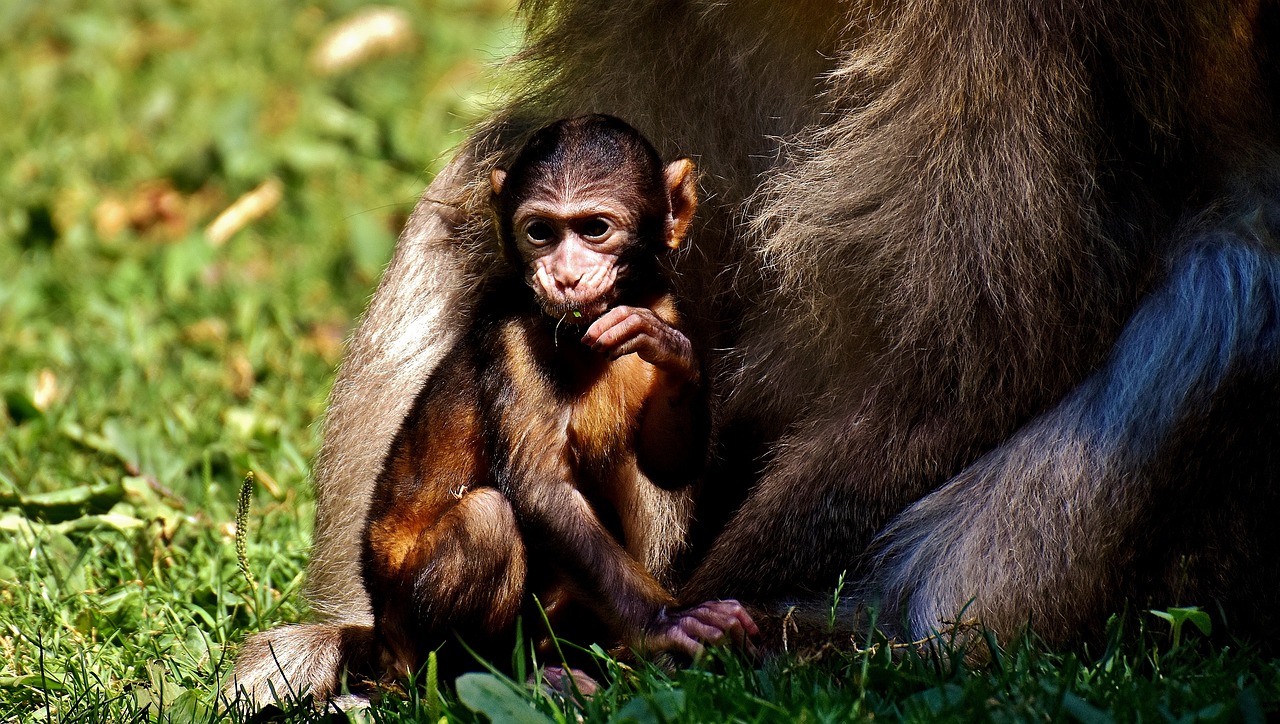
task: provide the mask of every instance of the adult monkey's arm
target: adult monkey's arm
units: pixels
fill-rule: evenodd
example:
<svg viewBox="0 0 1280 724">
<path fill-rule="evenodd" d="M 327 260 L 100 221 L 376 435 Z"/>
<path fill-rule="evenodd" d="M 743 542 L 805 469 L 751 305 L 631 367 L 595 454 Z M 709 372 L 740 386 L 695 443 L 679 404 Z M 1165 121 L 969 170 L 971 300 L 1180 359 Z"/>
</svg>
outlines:
<svg viewBox="0 0 1280 724">
<path fill-rule="evenodd" d="M 464 255 L 457 240 L 465 218 L 460 207 L 474 174 L 473 154 L 464 147 L 434 180 L 419 201 L 404 230 L 378 288 L 349 344 L 332 392 L 323 426 L 323 442 L 313 470 L 317 502 L 312 554 L 307 577 L 307 597 L 317 617 L 326 622 L 370 624 L 372 619 L 359 568 L 360 537 L 373 485 L 390 442 L 421 384 L 456 337 L 465 278 Z"/>
<path fill-rule="evenodd" d="M 465 146 L 425 191 L 404 230 L 378 289 L 349 345 L 330 398 L 322 448 L 315 465 L 316 514 L 312 556 L 308 572 L 308 599 L 319 622 L 278 627 L 250 636 L 238 651 L 235 669 L 224 693 L 230 701 L 244 695 L 254 708 L 308 694 L 322 701 L 339 693 L 344 671 L 369 672 L 372 654 L 372 615 L 360 568 L 361 536 L 374 484 L 391 441 L 419 387 L 454 340 L 458 326 L 452 313 L 464 302 L 466 255 L 459 241 L 466 216 L 461 210 L 475 167 L 470 149 Z"/>
</svg>

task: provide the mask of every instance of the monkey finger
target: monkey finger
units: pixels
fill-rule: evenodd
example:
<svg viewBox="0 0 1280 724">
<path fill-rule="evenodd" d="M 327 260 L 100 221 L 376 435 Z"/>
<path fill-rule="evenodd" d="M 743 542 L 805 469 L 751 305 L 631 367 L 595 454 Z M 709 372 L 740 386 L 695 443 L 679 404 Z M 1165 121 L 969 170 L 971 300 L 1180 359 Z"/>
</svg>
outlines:
<svg viewBox="0 0 1280 724">
<path fill-rule="evenodd" d="M 730 613 L 706 607 L 699 607 L 687 612 L 687 615 L 695 619 L 701 624 L 714 628 L 730 639 L 734 644 L 740 646 L 744 645 L 748 637 L 747 631 L 738 618 Z"/>
<path fill-rule="evenodd" d="M 618 306 L 608 310 L 591 324 L 581 340 L 584 345 L 593 346 L 603 334 L 631 315 L 633 308 L 626 306 Z"/>
<path fill-rule="evenodd" d="M 676 628 L 685 634 L 705 644 L 720 644 L 726 637 L 726 632 L 722 629 L 709 622 L 704 622 L 692 616 L 682 615 L 676 624 Z"/>
<path fill-rule="evenodd" d="M 635 307 L 624 305 L 618 305 L 610 309 L 596 321 L 600 326 L 600 332 L 619 323 L 631 316 L 637 311 Z"/>
<path fill-rule="evenodd" d="M 634 352 L 649 363 L 686 375 L 696 366 L 690 361 L 691 347 L 687 339 L 650 310 L 643 308 L 618 308 L 627 310 L 614 317 L 605 314 L 598 322 L 602 328 L 596 336 L 591 333 L 596 331 L 594 324 L 582 341 L 596 351 L 607 354 L 613 360 Z"/>
<path fill-rule="evenodd" d="M 646 328 L 642 320 L 633 313 L 626 316 L 602 332 L 591 346 L 597 351 L 604 352 L 611 350 L 628 341 Z"/>
<path fill-rule="evenodd" d="M 736 618 L 748 634 L 754 636 L 759 634 L 759 628 L 745 607 L 736 600 L 732 599 L 725 599 L 711 602 L 717 610 L 721 611 Z"/>
<path fill-rule="evenodd" d="M 591 697 L 599 690 L 600 685 L 594 678 L 579 669 L 559 666 L 543 666 L 540 677 L 532 673 L 529 678 L 529 683 L 536 683 L 539 677 L 545 687 L 549 689 L 552 694 L 563 696 L 575 696 L 580 693 L 583 697 Z"/>
<path fill-rule="evenodd" d="M 709 601 L 686 612 L 696 617 L 703 622 L 721 629 L 732 640 L 733 644 L 754 657 L 756 649 L 751 637 L 759 635 L 759 629 L 743 606 L 736 601 Z"/>
<path fill-rule="evenodd" d="M 656 650 L 675 651 L 682 652 L 691 658 L 696 658 L 704 653 L 705 647 L 697 640 L 691 637 L 677 626 L 672 626 L 655 640 L 650 647 Z"/>
<path fill-rule="evenodd" d="M 651 363 L 661 362 L 662 356 L 659 352 L 660 348 L 655 344 L 655 340 L 649 335 L 642 333 L 623 341 L 607 351 L 608 356 L 612 359 L 617 359 L 623 356 L 634 353 L 639 354 L 641 358 Z"/>
<path fill-rule="evenodd" d="M 635 353 L 647 362 L 687 379 L 692 376 L 692 372 L 696 367 L 696 363 L 690 361 L 687 349 L 680 346 L 667 336 L 653 333 L 649 329 L 644 329 L 631 338 L 614 348 L 609 354 L 615 359 L 626 354 Z"/>
<path fill-rule="evenodd" d="M 754 658 L 758 653 L 756 646 L 737 617 L 708 607 L 699 607 L 686 613 L 681 619 L 680 624 L 681 628 L 701 641 L 708 644 L 719 644 L 726 643 Z"/>
<path fill-rule="evenodd" d="M 702 618 L 703 623 L 718 629 L 722 632 L 722 638 L 710 643 L 728 643 L 734 648 L 744 652 L 751 656 L 755 656 L 756 648 L 752 639 L 740 622 L 734 617 L 726 617 L 709 621 Z"/>
</svg>

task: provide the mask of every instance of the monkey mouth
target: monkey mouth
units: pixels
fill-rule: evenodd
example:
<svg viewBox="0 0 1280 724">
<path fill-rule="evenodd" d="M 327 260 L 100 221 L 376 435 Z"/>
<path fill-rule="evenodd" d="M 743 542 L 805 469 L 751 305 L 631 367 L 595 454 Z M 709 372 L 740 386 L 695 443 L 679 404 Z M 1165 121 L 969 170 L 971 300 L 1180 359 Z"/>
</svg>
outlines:
<svg viewBox="0 0 1280 724">
<path fill-rule="evenodd" d="M 593 322 L 607 311 L 611 305 L 611 299 L 602 296 L 589 299 L 580 299 L 544 300 L 542 305 L 546 315 L 562 323 L 578 326 L 586 326 Z"/>
</svg>

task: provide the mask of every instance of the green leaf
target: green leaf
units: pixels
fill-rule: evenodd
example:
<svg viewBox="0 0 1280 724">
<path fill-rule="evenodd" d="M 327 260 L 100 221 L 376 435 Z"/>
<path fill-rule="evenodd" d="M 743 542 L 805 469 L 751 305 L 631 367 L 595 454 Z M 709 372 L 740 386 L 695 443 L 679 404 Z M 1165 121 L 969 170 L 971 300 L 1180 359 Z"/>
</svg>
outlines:
<svg viewBox="0 0 1280 724">
<path fill-rule="evenodd" d="M 441 706 L 441 701 L 439 685 L 438 665 L 437 652 L 431 651 L 428 656 L 426 675 L 426 699 L 427 715 L 429 720 L 436 720 L 440 718 Z"/>
<path fill-rule="evenodd" d="M 0 531 L 23 532 L 39 537 L 47 547 L 58 538 L 51 538 L 50 534 L 61 535 L 70 532 L 93 532 L 107 530 L 126 533 L 146 527 L 146 521 L 129 516 L 112 513 L 102 515 L 93 515 L 83 516 L 59 523 L 44 523 L 19 515 L 10 515 L 0 516 Z M 74 547 L 68 540 L 67 545 Z"/>
<path fill-rule="evenodd" d="M 69 687 L 60 679 L 47 674 L 30 674 L 18 676 L 0 677 L 0 688 L 20 688 L 27 687 L 45 691 L 66 691 Z"/>
<path fill-rule="evenodd" d="M 209 243 L 204 234 L 192 232 L 180 241 L 165 248 L 163 256 L 163 288 L 167 299 L 174 302 L 186 300 L 201 291 L 201 277 L 217 259 L 217 248 Z M 108 433 L 104 425 L 104 434 Z"/>
<path fill-rule="evenodd" d="M 1180 646 L 1182 628 L 1186 622 L 1190 622 L 1206 636 L 1211 633 L 1211 620 L 1207 613 L 1196 607 L 1171 607 L 1168 611 L 1156 610 L 1148 610 L 1149 613 L 1170 623 L 1172 648 L 1176 649 Z"/>
<path fill-rule="evenodd" d="M 201 724 L 214 720 L 214 710 L 212 706 L 204 701 L 200 693 L 195 690 L 187 690 L 177 696 L 166 710 L 164 720 L 171 724 Z"/>
<path fill-rule="evenodd" d="M 1115 720 L 1109 713 L 1094 706 L 1069 690 L 1063 693 L 1062 709 L 1083 724 L 1112 724 Z"/>
<path fill-rule="evenodd" d="M 1212 628 L 1211 618 L 1208 613 L 1196 607 L 1170 609 L 1179 613 L 1184 616 L 1184 620 L 1188 621 L 1194 625 L 1200 630 L 1202 634 L 1207 636 L 1211 634 Z"/>
<path fill-rule="evenodd" d="M 650 695 L 634 697 L 620 708 L 609 720 L 609 724 L 660 724 L 677 720 L 686 709 L 686 693 L 681 690 L 667 689 Z"/>
<path fill-rule="evenodd" d="M 85 485 L 48 492 L 27 495 L 7 494 L 0 498 L 0 505 L 19 507 L 27 517 L 40 521 L 57 523 L 88 515 L 104 513 L 124 498 L 125 490 L 119 481 L 93 485 Z"/>
<path fill-rule="evenodd" d="M 554 720 L 534 708 L 531 700 L 523 696 L 509 683 L 492 674 L 473 673 L 460 676 L 456 682 L 456 690 L 459 700 L 471 710 L 486 716 L 492 721 L 504 724 L 554 724 Z"/>
<path fill-rule="evenodd" d="M 943 685 L 925 690 L 913 695 L 903 702 L 905 710 L 910 711 L 923 707 L 928 713 L 936 715 L 956 707 L 963 701 L 964 689 L 954 684 L 945 684 Z"/>
</svg>

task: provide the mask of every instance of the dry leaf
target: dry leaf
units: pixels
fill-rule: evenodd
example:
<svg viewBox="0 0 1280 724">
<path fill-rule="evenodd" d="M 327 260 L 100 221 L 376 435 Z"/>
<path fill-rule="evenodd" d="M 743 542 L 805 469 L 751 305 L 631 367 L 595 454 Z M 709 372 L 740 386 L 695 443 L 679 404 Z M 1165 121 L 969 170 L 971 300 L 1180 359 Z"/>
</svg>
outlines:
<svg viewBox="0 0 1280 724">
<path fill-rule="evenodd" d="M 311 65 L 320 75 L 332 75 L 349 70 L 374 58 L 402 52 L 412 45 L 414 37 L 409 16 L 401 9 L 383 6 L 366 8 L 341 21 L 325 34 L 312 53 L 310 60 Z"/>
<path fill-rule="evenodd" d="M 162 237 L 170 240 L 180 238 L 185 235 L 190 224 L 184 197 L 174 188 L 168 179 L 156 179 L 141 183 L 127 203 L 129 223 L 139 233 L 159 232 Z"/>
<path fill-rule="evenodd" d="M 229 332 L 227 323 L 222 319 L 215 317 L 208 317 L 186 326 L 183 330 L 183 337 L 189 343 L 214 347 L 219 347 L 226 341 Z"/>
<path fill-rule="evenodd" d="M 108 241 L 114 240 L 130 223 L 129 208 L 116 197 L 108 196 L 100 201 L 96 206 L 93 213 L 94 230 L 99 238 Z"/>
<path fill-rule="evenodd" d="M 228 357 L 227 366 L 229 381 L 228 385 L 232 393 L 238 398 L 247 400 L 255 382 L 253 366 L 243 352 L 237 351 Z"/>
<path fill-rule="evenodd" d="M 206 230 L 206 235 L 215 246 L 220 246 L 236 233 L 250 224 L 268 214 L 281 202 L 283 195 L 283 185 L 277 178 L 270 178 L 251 191 L 243 195 L 216 217 Z"/>
<path fill-rule="evenodd" d="M 46 368 L 39 371 L 32 397 L 32 404 L 41 412 L 47 411 L 60 395 L 59 383 L 55 374 L 50 369 Z"/>
</svg>

